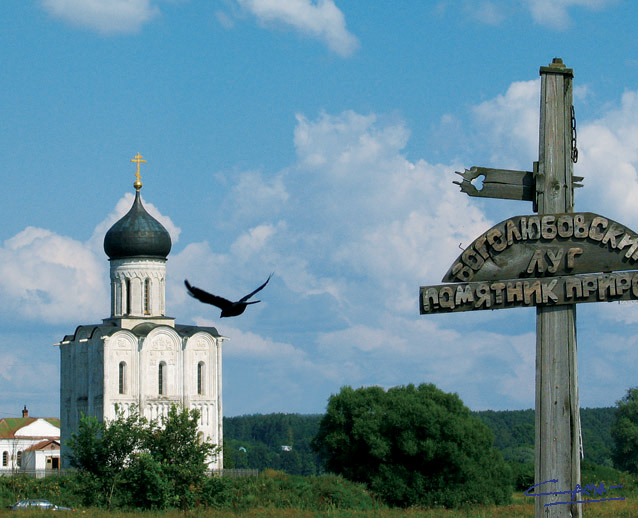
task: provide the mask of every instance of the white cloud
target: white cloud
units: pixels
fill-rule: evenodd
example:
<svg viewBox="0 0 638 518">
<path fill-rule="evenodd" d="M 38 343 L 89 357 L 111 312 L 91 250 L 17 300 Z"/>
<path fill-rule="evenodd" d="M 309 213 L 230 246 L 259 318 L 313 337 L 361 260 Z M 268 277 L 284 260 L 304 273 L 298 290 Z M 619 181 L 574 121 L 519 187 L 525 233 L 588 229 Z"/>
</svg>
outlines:
<svg viewBox="0 0 638 518">
<path fill-rule="evenodd" d="M 4 243 L 0 250 L 0 287 L 4 295 L 0 301 L 4 314 L 16 318 L 23 318 L 54 323 L 91 319 L 102 316 L 108 308 L 108 288 L 105 284 L 106 260 L 100 260 L 86 244 L 41 228 L 28 227 Z"/>
<path fill-rule="evenodd" d="M 322 235 L 326 234 L 326 252 L 321 261 L 368 278 L 390 292 L 402 283 L 414 283 L 441 276 L 458 253 L 458 243 L 468 243 L 480 230 L 489 227 L 489 223 L 467 198 L 459 196 L 453 182 L 453 168 L 420 161 L 413 163 L 400 154 L 410 134 L 404 124 L 379 121 L 375 115 L 363 116 L 350 111 L 336 116 L 321 115 L 315 122 L 299 116 L 295 136 L 299 165 L 296 181 L 307 189 L 307 193 L 294 190 L 300 198 L 305 212 L 303 232 L 315 232 L 320 243 Z"/>
<path fill-rule="evenodd" d="M 221 26 L 227 29 L 231 29 L 233 28 L 235 24 L 233 18 L 226 13 L 222 11 L 219 10 L 215 12 L 215 15 Z"/>
<path fill-rule="evenodd" d="M 276 226 L 269 224 L 263 224 L 248 230 L 249 231 L 241 235 L 231 246 L 231 254 L 245 262 L 263 251 L 269 241 L 275 234 L 278 230 Z M 282 223 L 281 227 L 285 226 Z"/>
<path fill-rule="evenodd" d="M 528 7 L 534 20 L 538 23 L 554 29 L 565 29 L 571 21 L 569 16 L 568 9 L 577 7 L 592 10 L 600 10 L 616 2 L 618 0 L 527 0 Z"/>
<path fill-rule="evenodd" d="M 270 263 L 282 282 L 278 294 L 272 285 L 264 297 L 260 320 L 280 317 L 283 326 L 296 325 L 286 320 L 304 299 L 311 299 L 316 312 L 303 323 L 305 331 L 300 343 L 270 339 L 264 331 L 240 332 L 225 351 L 235 347 L 244 358 L 276 357 L 270 368 L 277 372 L 276 380 L 264 375 L 262 368 L 254 367 L 267 391 L 276 391 L 279 383 L 299 379 L 300 372 L 336 392 L 341 385 L 382 384 L 387 386 L 414 381 L 433 381 L 449 391 L 461 386 L 464 395 L 471 395 L 478 386 L 498 389 L 508 404 L 520 404 L 528 395 L 527 385 L 515 386 L 529 369 L 530 359 L 521 352 L 509 352 L 515 339 L 493 333 L 473 336 L 469 353 L 467 336 L 418 315 L 417 288 L 421 283 L 438 282 L 459 252 L 458 244 L 469 242 L 491 225 L 480 210 L 452 184 L 454 167 L 411 161 L 401 154 L 409 135 L 405 124 L 375 116 L 346 112 L 336 115 L 321 114 L 313 120 L 299 114 L 295 137 L 298 162 L 279 177 L 288 196 L 273 220 L 256 209 L 264 221 L 238 236 L 226 253 L 211 255 L 208 246 L 198 247 L 197 253 L 188 246 L 172 265 L 191 255 L 188 262 L 214 286 L 252 285 L 238 279 Z M 255 174 L 237 179 L 247 196 L 266 180 Z M 492 359 L 503 356 L 501 372 L 484 366 Z M 486 406 L 488 402 L 474 398 L 471 403 Z M 306 365 L 309 358 L 315 364 L 314 369 Z M 230 329 L 224 321 L 223 335 Z"/>
<path fill-rule="evenodd" d="M 577 191 L 577 202 L 580 209 L 601 213 L 637 231 L 638 223 L 638 155 L 638 91 L 627 91 L 623 95 L 619 106 L 614 107 L 598 120 L 581 122 L 578 131 L 579 160 L 576 169 L 576 174 L 585 177 L 584 188 Z"/>
<path fill-rule="evenodd" d="M 250 224 L 255 221 L 259 221 L 264 217 L 277 215 L 289 197 L 282 175 L 267 178 L 262 173 L 255 171 L 246 171 L 238 175 L 232 188 L 222 204 L 221 214 L 232 214 L 232 223 Z M 225 176 L 222 180 L 226 181 Z"/>
<path fill-rule="evenodd" d="M 359 46 L 358 39 L 348 31 L 343 13 L 332 0 L 237 0 L 242 7 L 257 17 L 263 23 L 281 23 L 294 28 L 302 33 L 324 41 L 330 49 L 342 56 L 350 56 Z"/>
<path fill-rule="evenodd" d="M 243 331 L 235 327 L 224 325 L 224 335 L 231 339 L 226 344 L 226 355 L 230 358 L 237 358 L 245 360 L 264 362 L 269 361 L 278 363 L 285 362 L 288 369 L 307 368 L 313 364 L 308 360 L 306 353 L 288 343 L 281 342 L 260 336 L 252 332 Z"/>
<path fill-rule="evenodd" d="M 409 382 L 431 381 L 447 391 L 457 391 L 472 408 L 497 408 L 490 393 L 499 395 L 501 408 L 533 407 L 535 358 L 533 312 L 514 309 L 503 315 L 488 312 L 456 318 L 419 317 L 416 300 L 419 284 L 437 283 L 459 252 L 458 245 L 468 243 L 491 225 L 475 200 L 462 195 L 451 182 L 458 167 L 409 160 L 402 154 L 410 133 L 403 122 L 348 111 L 337 115 L 321 114 L 314 119 L 299 114 L 294 136 L 298 162 L 277 177 L 287 195 L 274 219 L 256 210 L 263 222 L 237 238 L 225 265 L 229 270 L 239 250 L 254 251 L 252 265 L 267 259 L 282 276 L 286 297 L 328 295 L 334 303 L 327 309 L 330 319 L 309 319 L 302 343 L 289 342 L 294 351 L 302 351 L 314 361 L 326 387 L 335 392 L 341 384 L 389 386 Z M 579 121 L 580 167 L 588 170 L 585 183 L 592 196 L 607 201 L 599 208 L 578 206 L 605 214 L 615 204 L 618 222 L 627 223 L 638 209 L 633 208 L 638 152 L 632 145 L 638 138 L 638 93 L 626 92 L 619 106 L 596 122 Z M 513 83 L 506 92 L 472 109 L 479 152 L 489 148 L 495 167 L 529 168 L 538 154 L 539 80 Z M 592 168 L 625 171 L 617 182 L 588 171 Z M 270 292 L 269 307 L 285 313 L 289 303 Z M 275 340 L 249 338 L 257 356 Z M 283 363 L 278 375 L 292 381 L 297 375 L 291 363 Z M 260 186 L 267 180 L 249 175 L 242 190 L 249 194 L 251 181 Z M 584 394 L 596 393 L 590 382 Z M 583 350 L 588 350 L 588 337 L 583 336 Z M 584 404 L 594 401 L 587 395 Z M 596 403 L 605 404 L 599 395 Z"/>
<path fill-rule="evenodd" d="M 437 3 L 432 11 L 439 16 L 449 15 L 457 18 L 460 12 L 464 14 L 471 19 L 485 24 L 494 26 L 502 24 L 506 19 L 519 13 L 521 9 L 530 14 L 535 22 L 539 24 L 554 30 L 564 30 L 568 28 L 572 21 L 569 13 L 577 9 L 585 9 L 591 11 L 598 11 L 606 8 L 611 5 L 618 3 L 618 0 L 523 0 L 517 3 L 510 0 L 445 0 Z"/>
<path fill-rule="evenodd" d="M 465 3 L 465 10 L 472 18 L 488 25 L 498 25 L 504 21 L 506 14 L 504 6 L 499 6 L 496 2 L 490 1 L 480 1 L 473 0 Z"/>
<path fill-rule="evenodd" d="M 10 352 L 0 354 L 0 377 L 5 380 L 10 381 L 14 378 L 17 371 L 16 364 L 18 360 L 15 354 Z"/>
<path fill-rule="evenodd" d="M 330 355 L 342 353 L 349 350 L 368 352 L 376 351 L 384 349 L 395 349 L 397 346 L 397 342 L 403 342 L 402 338 L 395 335 L 388 330 L 380 328 L 374 328 L 358 324 L 344 329 L 328 333 L 322 333 L 318 336 L 317 343 Z"/>
<path fill-rule="evenodd" d="M 336 115 L 298 116 L 294 137 L 297 161 L 274 175 L 251 171 L 236 176 L 222 240 L 189 244 L 169 256 L 167 293 L 169 314 L 202 325 L 213 325 L 232 339 L 224 345 L 226 364 L 235 375 L 227 377 L 229 400 L 252 399 L 247 403 L 233 403 L 245 411 L 318 410 L 314 403 L 345 384 L 390 386 L 410 382 L 433 382 L 446 391 L 456 391 L 473 408 L 495 408 L 495 393 L 502 408 L 533 406 L 534 364 L 533 312 L 529 310 L 426 317 L 418 316 L 418 285 L 438 283 L 460 249 L 492 225 L 477 201 L 461 194 L 452 182 L 457 165 L 407 159 L 403 151 L 410 135 L 406 123 L 381 116 L 347 111 Z M 94 308 L 92 315 L 105 316 L 108 293 L 108 265 L 100 246 L 105 231 L 131 207 L 132 195 L 127 195 L 98 227 L 90 243 L 81 243 L 46 230 L 28 228 L 0 247 L 0 292 L 9 294 L 1 304 L 4 312 L 56 320 L 55 306 L 71 305 L 63 317 L 77 323 L 83 319 L 77 297 L 89 308 L 98 300 L 104 309 Z M 597 121 L 579 121 L 580 172 L 586 176 L 584 195 L 592 204 L 578 202 L 578 207 L 608 215 L 630 226 L 637 215 L 638 155 L 638 92 L 627 92 L 620 103 Z M 496 166 L 529 167 L 537 155 L 539 96 L 538 80 L 513 83 L 506 92 L 474 108 L 475 131 L 484 137 L 477 143 L 477 153 L 489 148 Z M 273 269 L 276 277 L 240 321 L 218 320 L 219 311 L 187 298 L 182 279 L 229 298 L 241 297 L 260 284 Z M 608 362 L 622 363 L 623 382 L 631 377 L 630 364 L 622 361 L 632 344 L 628 342 L 610 353 Z M 589 336 L 583 332 L 578 351 L 587 354 Z M 166 218 L 162 222 L 176 238 L 180 231 Z M 90 281 L 95 289 L 80 293 L 77 287 Z M 597 382 L 586 376 L 588 390 L 594 393 Z M 234 214 L 241 214 L 240 223 L 232 224 Z M 49 296 L 56 304 L 43 302 Z"/>
<path fill-rule="evenodd" d="M 17 329 L 8 332 L 5 325 L 0 334 L 0 417 L 18 417 L 23 404 L 27 405 L 31 415 L 48 416 L 56 416 L 59 392 L 59 350 L 51 345 L 58 341 L 61 337 L 59 332 L 52 336 L 48 333 L 34 332 L 32 325 L 27 329 Z"/>
<path fill-rule="evenodd" d="M 473 329 L 469 341 L 468 334 L 460 330 L 449 330 L 444 323 L 436 318 L 398 318 L 388 312 L 376 324 L 359 324 L 333 332 L 319 334 L 317 340 L 322 357 L 333 366 L 327 377 L 335 383 L 348 384 L 355 386 L 376 384 L 388 387 L 411 382 L 432 382 L 445 391 L 459 392 L 466 404 L 476 408 L 497 408 L 484 394 L 498 394 L 500 399 L 499 408 L 534 405 L 534 333 L 510 336 Z"/>
<path fill-rule="evenodd" d="M 476 133 L 480 136 L 478 144 L 482 146 L 488 145 L 491 149 L 490 158 L 493 167 L 531 170 L 532 162 L 538 159 L 539 114 L 540 100 L 540 79 L 529 81 L 515 82 L 511 84 L 506 93 L 477 105 L 473 110 L 477 126 Z"/>
<path fill-rule="evenodd" d="M 635 202 L 638 197 L 638 148 L 635 143 L 638 139 L 638 91 L 626 91 L 618 104 L 608 109 L 603 116 L 596 120 L 577 120 L 579 159 L 574 168 L 574 174 L 585 177 L 584 188 L 576 190 L 576 208 L 603 214 L 638 231 L 638 206 Z M 490 163 L 481 165 L 496 167 L 531 170 L 532 163 L 538 156 L 539 93 L 540 79 L 532 81 L 513 83 L 504 94 L 482 103 L 473 109 L 476 124 L 477 144 L 477 152 L 488 147 L 490 154 Z M 588 90 L 584 87 L 578 95 L 587 95 Z"/>
<path fill-rule="evenodd" d="M 52 15 L 67 21 L 75 25 L 92 29 L 104 34 L 137 32 L 143 25 L 159 14 L 159 10 L 156 6 L 152 5 L 150 0 L 41 0 L 43 8 Z"/>
<path fill-rule="evenodd" d="M 32 320 L 40 320 L 50 323 L 73 323 L 98 321 L 108 316 L 110 302 L 108 272 L 108 260 L 103 250 L 104 235 L 111 225 L 125 214 L 133 203 L 133 195 L 127 194 L 118 202 L 114 211 L 97 226 L 91 238 L 85 243 L 46 229 L 29 227 L 4 242 L 0 250 L 0 289 L 4 295 L 0 300 L 0 306 L 6 315 Z M 149 202 L 144 206 L 168 229 L 174 242 L 178 239 L 180 231 L 168 217 L 164 216 Z"/>
</svg>

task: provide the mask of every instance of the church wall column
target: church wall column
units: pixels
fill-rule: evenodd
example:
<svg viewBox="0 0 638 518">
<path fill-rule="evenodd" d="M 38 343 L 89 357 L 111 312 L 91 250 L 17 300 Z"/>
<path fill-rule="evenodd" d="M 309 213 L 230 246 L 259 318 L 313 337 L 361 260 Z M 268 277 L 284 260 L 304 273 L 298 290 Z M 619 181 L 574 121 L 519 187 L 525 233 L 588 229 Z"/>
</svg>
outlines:
<svg viewBox="0 0 638 518">
<path fill-rule="evenodd" d="M 216 354 L 217 356 L 215 364 L 215 376 L 217 384 L 216 391 L 217 398 L 216 402 L 217 438 L 216 436 L 217 444 L 221 446 L 223 443 L 223 419 L 222 396 L 222 350 L 223 338 L 219 337 L 216 341 Z M 217 459 L 217 467 L 221 469 L 223 466 L 223 453 L 220 449 Z"/>
<path fill-rule="evenodd" d="M 151 290 L 150 299 L 151 297 L 151 314 L 156 315 L 162 315 L 161 306 L 161 279 L 156 276 L 152 276 L 150 280 Z"/>
<path fill-rule="evenodd" d="M 111 278 L 111 317 L 117 315 L 116 302 L 117 304 L 117 284 L 115 281 L 115 279 Z"/>
<path fill-rule="evenodd" d="M 131 296 L 130 297 L 131 306 L 129 309 L 129 314 L 133 316 L 143 316 L 143 289 L 142 280 L 138 277 L 133 277 L 130 281 Z"/>
<path fill-rule="evenodd" d="M 180 353 L 182 366 L 180 370 L 182 371 L 181 388 L 181 392 L 183 399 L 182 403 L 185 408 L 193 408 L 189 396 L 191 392 L 189 385 L 191 380 L 190 379 L 189 367 L 192 362 L 191 354 L 187 347 L 187 343 L 188 339 L 183 337 L 181 341 L 181 349 Z"/>
<path fill-rule="evenodd" d="M 122 276 L 121 284 L 122 288 L 122 298 L 120 299 L 120 303 L 122 307 L 122 315 L 128 315 L 131 311 L 130 303 L 131 299 L 131 279 L 124 276 Z"/>
<path fill-rule="evenodd" d="M 165 278 L 162 276 L 159 283 L 160 291 L 159 296 L 160 300 L 159 307 L 159 311 L 161 316 L 164 316 L 166 312 L 165 307 Z"/>
<path fill-rule="evenodd" d="M 113 316 L 122 316 L 122 292 L 123 294 L 122 285 L 122 279 L 115 279 L 113 283 L 114 283 L 114 299 L 115 299 L 113 304 L 114 308 L 114 312 Z"/>
</svg>

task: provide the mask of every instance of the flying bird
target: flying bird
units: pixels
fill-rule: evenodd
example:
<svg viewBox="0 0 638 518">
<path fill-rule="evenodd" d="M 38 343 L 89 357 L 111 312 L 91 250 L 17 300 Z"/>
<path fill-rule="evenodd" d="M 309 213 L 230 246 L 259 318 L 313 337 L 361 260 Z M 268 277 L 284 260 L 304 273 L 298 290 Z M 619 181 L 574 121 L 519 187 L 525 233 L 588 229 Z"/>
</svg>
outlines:
<svg viewBox="0 0 638 518">
<path fill-rule="evenodd" d="M 201 302 L 213 305 L 221 309 L 221 313 L 220 317 L 231 317 L 241 315 L 249 304 L 254 304 L 260 302 L 260 300 L 253 301 L 249 301 L 250 298 L 265 287 L 268 283 L 273 274 L 271 273 L 266 281 L 256 289 L 236 302 L 233 302 L 224 298 L 207 292 L 192 285 L 186 280 L 184 281 L 189 294 Z"/>
</svg>

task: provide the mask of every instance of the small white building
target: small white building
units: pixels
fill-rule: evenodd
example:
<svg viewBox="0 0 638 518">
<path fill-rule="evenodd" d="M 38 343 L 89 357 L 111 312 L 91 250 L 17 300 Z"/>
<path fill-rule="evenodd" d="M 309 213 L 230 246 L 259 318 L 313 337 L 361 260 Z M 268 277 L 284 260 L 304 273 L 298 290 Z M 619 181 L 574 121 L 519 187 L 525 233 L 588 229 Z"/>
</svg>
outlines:
<svg viewBox="0 0 638 518">
<path fill-rule="evenodd" d="M 38 475 L 44 475 L 48 471 L 60 469 L 60 444 L 58 440 L 50 439 L 46 439 L 24 450 L 22 457 L 22 465 L 24 470 L 28 472 L 34 472 Z"/>
<path fill-rule="evenodd" d="M 82 325 L 60 342 L 61 366 L 60 405 L 62 457 L 63 467 L 69 467 L 64 447 L 73 432 L 77 431 L 82 414 L 95 416 L 101 420 L 114 419 L 117 407 L 125 411 L 135 405 L 148 420 L 166 415 L 172 404 L 200 411 L 199 430 L 203 437 L 218 445 L 222 444 L 222 338 L 215 328 L 175 324 L 174 318 L 166 316 L 165 297 L 166 261 L 172 245 L 168 231 L 144 209 L 140 195 L 139 162 L 142 157 L 138 155 L 138 179 L 134 185 L 136 192 L 134 203 L 128 213 L 113 225 L 105 235 L 104 248 L 110 262 L 111 300 L 111 315 L 100 324 Z M 210 465 L 212 470 L 222 469 L 223 461 L 221 452 Z"/>
<path fill-rule="evenodd" d="M 24 407 L 21 418 L 6 418 L 0 419 L 0 473 L 7 472 L 56 470 L 60 468 L 60 420 L 56 418 L 37 418 L 28 416 L 28 410 Z"/>
</svg>

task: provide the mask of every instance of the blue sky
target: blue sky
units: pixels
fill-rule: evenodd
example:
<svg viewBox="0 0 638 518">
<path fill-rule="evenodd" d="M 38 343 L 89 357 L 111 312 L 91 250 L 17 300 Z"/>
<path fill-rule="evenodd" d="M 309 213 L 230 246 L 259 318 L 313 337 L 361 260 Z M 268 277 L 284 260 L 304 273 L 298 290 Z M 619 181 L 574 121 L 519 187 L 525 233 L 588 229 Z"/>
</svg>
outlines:
<svg viewBox="0 0 638 518">
<path fill-rule="evenodd" d="M 168 260 L 167 313 L 183 324 L 215 325 L 229 340 L 224 347 L 224 402 L 226 415 L 275 412 L 322 413 L 329 396 L 342 387 L 432 382 L 445 391 L 456 392 L 471 409 L 520 409 L 534 406 L 535 312 L 529 309 L 419 316 L 418 286 L 439 283 L 460 250 L 492 225 L 511 216 L 532 213 L 530 203 L 467 198 L 453 183 L 454 171 L 475 165 L 529 170 L 538 153 L 539 69 L 559 56 L 573 69 L 580 158 L 574 173 L 585 177 L 585 187 L 577 192 L 576 209 L 602 214 L 638 231 L 638 39 L 635 34 L 638 4 L 627 0 L 358 1 L 340 0 L 28 0 L 0 5 L 0 167 L 3 180 L 0 237 L 0 416 L 16 416 L 25 403 L 34 415 L 58 416 L 59 352 L 53 345 L 80 324 L 96 323 L 109 316 L 108 262 L 101 245 L 105 231 L 131 207 L 135 167 L 129 160 L 139 151 L 147 161 L 142 168 L 144 203 L 171 231 L 174 246 Z M 634 304 L 586 304 L 578 307 L 579 379 L 581 406 L 611 406 L 637 383 L 638 307 Z M 239 318 L 219 320 L 217 311 L 186 296 L 182 279 L 226 297 L 241 297 L 276 272 L 257 303 Z"/>
</svg>

